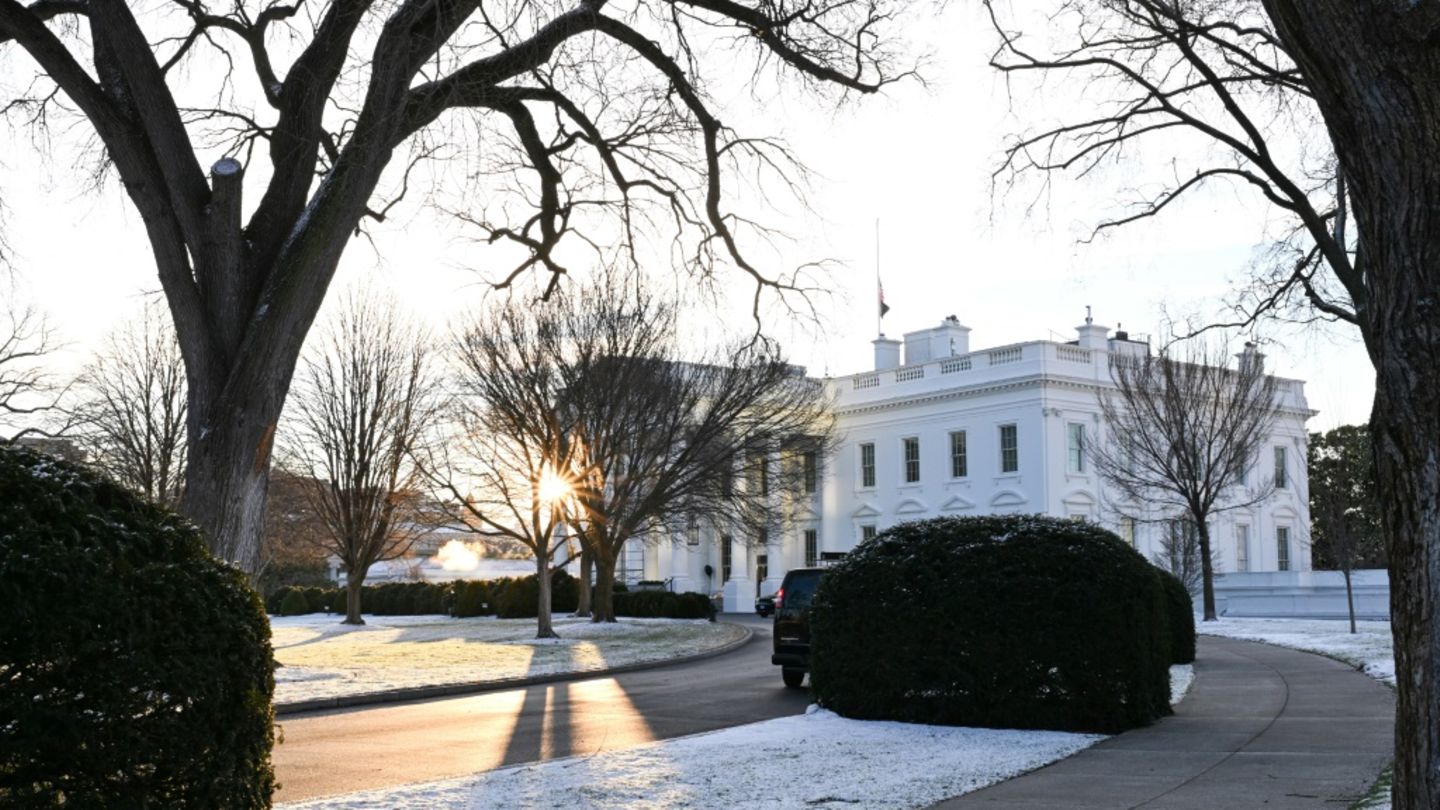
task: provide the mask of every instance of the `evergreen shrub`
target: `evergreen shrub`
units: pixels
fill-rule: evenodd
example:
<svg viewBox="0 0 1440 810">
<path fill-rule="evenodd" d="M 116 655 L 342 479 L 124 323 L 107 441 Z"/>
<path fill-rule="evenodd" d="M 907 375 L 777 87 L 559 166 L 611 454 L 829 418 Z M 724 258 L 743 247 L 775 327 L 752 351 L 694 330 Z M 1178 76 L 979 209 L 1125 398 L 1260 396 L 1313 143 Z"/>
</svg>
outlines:
<svg viewBox="0 0 1440 810">
<path fill-rule="evenodd" d="M 936 519 L 898 525 L 858 547 L 825 574 L 812 605 L 811 679 L 818 703 L 847 717 L 974 726 L 1116 733 L 1169 714 L 1170 631 L 1165 593 L 1150 564 L 1118 537 L 1092 524 L 1036 515 Z"/>
<path fill-rule="evenodd" d="M 303 591 L 296 589 L 288 589 L 280 602 L 278 613 L 282 616 L 292 616 L 308 614 L 314 612 L 309 601 Z"/>
<path fill-rule="evenodd" d="M 700 593 L 675 593 L 664 591 L 632 591 L 612 594 L 616 617 L 690 619 L 713 619 L 713 608 L 709 599 Z"/>
<path fill-rule="evenodd" d="M 1194 613 L 1194 604 L 1191 596 L 1181 580 L 1172 572 L 1156 567 L 1156 572 L 1166 593 L 1170 636 L 1171 664 L 1189 664 L 1195 660 L 1196 650 L 1196 631 Z"/>
<path fill-rule="evenodd" d="M 538 616 L 539 593 L 537 576 L 533 574 L 525 577 L 490 580 L 490 587 L 494 596 L 495 614 L 501 618 L 534 618 Z M 578 580 L 562 569 L 553 573 L 551 582 L 552 590 L 551 604 L 553 613 L 573 612 L 578 604 Z"/>
<path fill-rule="evenodd" d="M 242 572 L 210 556 L 197 529 L 182 518 L 76 466 L 18 448 L 0 447 L 0 636 L 0 806 L 23 808 L 269 808 L 275 783 L 270 758 L 273 736 L 273 664 L 269 627 L 261 602 Z"/>
<path fill-rule="evenodd" d="M 489 592 L 485 581 L 478 580 L 466 581 L 461 580 L 454 583 L 454 615 L 458 617 L 472 617 L 494 614 L 494 609 L 490 602 Z"/>
</svg>

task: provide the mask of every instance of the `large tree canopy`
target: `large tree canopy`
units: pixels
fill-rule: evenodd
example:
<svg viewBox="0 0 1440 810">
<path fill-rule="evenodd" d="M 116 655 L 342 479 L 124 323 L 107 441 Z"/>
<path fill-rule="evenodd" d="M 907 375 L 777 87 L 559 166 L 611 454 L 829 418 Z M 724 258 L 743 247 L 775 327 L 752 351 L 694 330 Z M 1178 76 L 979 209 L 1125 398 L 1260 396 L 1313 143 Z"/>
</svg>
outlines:
<svg viewBox="0 0 1440 810">
<path fill-rule="evenodd" d="M 117 175 L 143 222 L 184 355 L 189 387 L 188 459 L 184 508 L 205 530 L 216 553 L 252 569 L 256 565 L 271 445 L 298 354 L 347 242 L 366 221 L 384 219 L 409 187 L 411 170 L 446 154 L 469 159 L 458 175 L 480 178 L 453 207 L 513 264 L 498 283 L 507 284 L 534 270 L 549 274 L 547 293 L 565 273 L 564 251 L 570 244 L 611 248 L 634 261 L 642 246 L 665 246 L 677 269 L 705 278 L 723 264 L 741 269 L 761 291 L 798 289 L 797 275 L 747 260 L 746 242 L 764 234 L 760 219 L 733 210 L 729 179 L 744 167 L 784 174 L 791 157 L 781 144 L 733 131 L 720 120 L 706 76 L 811 94 L 873 92 L 906 73 L 892 39 L 901 0 L 837 0 L 828 3 L 719 0 L 445 0 L 244 2 L 213 9 L 199 0 L 0 0 L 0 60 L 9 76 L 36 73 L 0 99 L 0 110 L 39 127 L 63 114 L 80 115 L 97 136 L 99 165 Z"/>
</svg>

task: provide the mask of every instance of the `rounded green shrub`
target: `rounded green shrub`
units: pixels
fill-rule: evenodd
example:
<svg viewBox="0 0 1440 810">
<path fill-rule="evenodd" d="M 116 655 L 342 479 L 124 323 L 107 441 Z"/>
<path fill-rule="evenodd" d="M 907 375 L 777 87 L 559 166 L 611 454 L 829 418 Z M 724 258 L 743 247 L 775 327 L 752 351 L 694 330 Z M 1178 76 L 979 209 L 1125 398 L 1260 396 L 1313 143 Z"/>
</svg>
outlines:
<svg viewBox="0 0 1440 810">
<path fill-rule="evenodd" d="M 1164 593 L 1151 565 L 1115 535 L 1091 524 L 1034 515 L 936 519 L 898 525 L 856 548 L 823 577 L 812 605 L 811 679 L 819 704 L 849 717 L 989 727 L 1050 729 L 1110 733 L 1146 724 L 1169 712 L 1169 631 Z"/>
<path fill-rule="evenodd" d="M 198 530 L 182 518 L 80 468 L 16 448 L 0 448 L 0 650 L 0 807 L 33 807 L 269 808 L 274 785 L 270 754 L 273 741 L 273 663 L 268 622 L 259 597 L 242 572 L 209 556 Z"/>
<path fill-rule="evenodd" d="M 280 601 L 278 612 L 280 616 L 291 616 L 302 615 L 316 612 L 304 592 L 297 589 L 290 589 Z"/>
<path fill-rule="evenodd" d="M 486 615 L 493 615 L 495 609 L 489 604 L 490 598 L 486 582 L 479 580 L 457 581 L 455 585 L 455 605 L 454 614 L 458 617 L 472 617 Z"/>
<path fill-rule="evenodd" d="M 1194 616 L 1194 604 L 1190 594 L 1179 577 L 1169 571 L 1156 567 L 1156 572 L 1159 577 L 1167 599 L 1168 619 L 1170 638 L 1171 664 L 1189 664 L 1195 660 L 1196 650 L 1196 630 Z"/>
</svg>

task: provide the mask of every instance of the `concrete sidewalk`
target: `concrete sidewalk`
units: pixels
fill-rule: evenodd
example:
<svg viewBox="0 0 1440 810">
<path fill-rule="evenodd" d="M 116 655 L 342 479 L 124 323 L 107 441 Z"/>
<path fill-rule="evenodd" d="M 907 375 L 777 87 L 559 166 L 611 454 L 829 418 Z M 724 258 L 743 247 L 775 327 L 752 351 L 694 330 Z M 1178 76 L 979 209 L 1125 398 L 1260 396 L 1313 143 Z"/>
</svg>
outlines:
<svg viewBox="0 0 1440 810">
<path fill-rule="evenodd" d="M 1362 796 L 1393 754 L 1393 691 L 1346 665 L 1324 657 L 1256 643 L 1201 636 L 1193 687 L 1171 718 L 1111 738 L 1072 757 L 1023 776 L 938 804 L 935 809 L 994 807 L 1002 810 L 1080 808 L 1342 808 Z"/>
</svg>

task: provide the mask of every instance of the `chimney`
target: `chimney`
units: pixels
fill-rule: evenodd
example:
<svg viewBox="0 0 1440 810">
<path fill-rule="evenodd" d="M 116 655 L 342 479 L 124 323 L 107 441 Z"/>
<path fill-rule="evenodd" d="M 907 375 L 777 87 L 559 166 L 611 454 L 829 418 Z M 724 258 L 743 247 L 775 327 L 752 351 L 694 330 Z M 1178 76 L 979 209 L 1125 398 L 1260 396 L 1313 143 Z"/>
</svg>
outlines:
<svg viewBox="0 0 1440 810">
<path fill-rule="evenodd" d="M 901 341 L 882 336 L 871 342 L 874 346 L 875 370 L 878 371 L 896 368 L 900 365 L 900 353 Z"/>
<path fill-rule="evenodd" d="M 1263 371 L 1265 354 L 1259 352 L 1255 344 L 1247 341 L 1242 352 L 1235 354 L 1238 360 L 1240 373 L 1247 373 L 1253 369 L 1257 371 Z"/>
<path fill-rule="evenodd" d="M 1087 318 L 1087 323 L 1077 327 L 1078 338 L 1078 344 L 1081 348 L 1090 349 L 1106 349 L 1108 345 L 1107 335 L 1109 331 L 1108 327 L 1092 324 Z"/>
<path fill-rule="evenodd" d="M 969 338 L 970 328 L 962 325 L 955 315 L 950 315 L 943 321 L 941 325 L 931 332 L 931 359 L 937 359 L 954 356 L 969 354 Z"/>
</svg>

